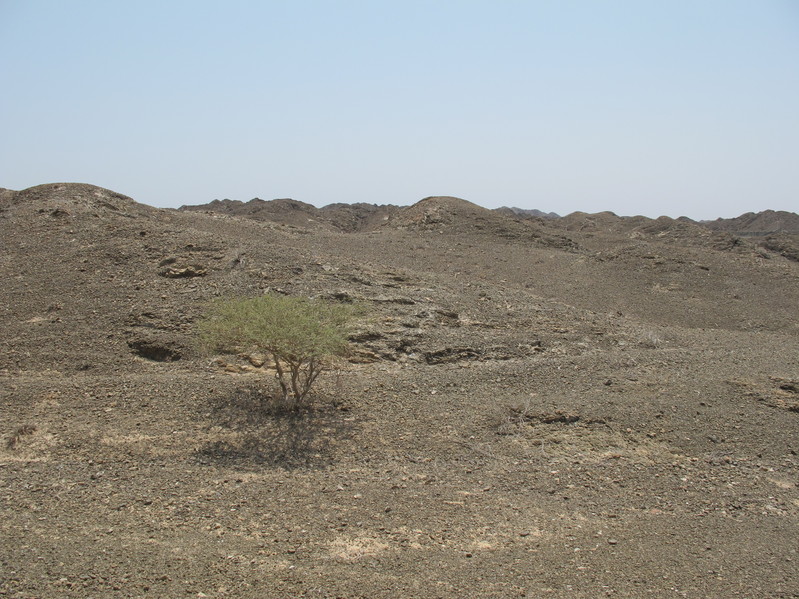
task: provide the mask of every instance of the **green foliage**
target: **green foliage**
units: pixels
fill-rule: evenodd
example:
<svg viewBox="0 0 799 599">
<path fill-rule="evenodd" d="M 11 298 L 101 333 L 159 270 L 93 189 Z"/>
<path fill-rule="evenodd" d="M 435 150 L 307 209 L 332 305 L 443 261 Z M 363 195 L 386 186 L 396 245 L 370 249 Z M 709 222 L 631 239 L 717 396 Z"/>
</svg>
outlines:
<svg viewBox="0 0 799 599">
<path fill-rule="evenodd" d="M 262 352 L 271 356 L 280 388 L 282 401 L 292 409 L 298 408 L 306 398 L 315 380 L 325 367 L 330 357 L 343 355 L 348 348 L 347 335 L 348 326 L 358 310 L 351 305 L 336 304 L 289 296 L 265 295 L 254 298 L 221 300 L 213 304 L 198 326 L 200 345 L 205 351 L 242 352 Z"/>
</svg>

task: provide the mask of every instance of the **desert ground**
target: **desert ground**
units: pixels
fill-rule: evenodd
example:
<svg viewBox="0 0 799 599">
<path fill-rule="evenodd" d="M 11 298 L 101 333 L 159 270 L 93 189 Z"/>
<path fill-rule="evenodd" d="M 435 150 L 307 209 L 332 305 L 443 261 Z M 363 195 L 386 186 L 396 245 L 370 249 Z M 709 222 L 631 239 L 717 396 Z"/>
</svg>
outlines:
<svg viewBox="0 0 799 599">
<path fill-rule="evenodd" d="M 799 215 L 767 212 L 714 223 L 577 213 L 562 217 L 485 209 L 457 198 L 431 197 L 406 207 L 359 204 L 318 208 L 290 200 L 219 202 L 177 210 L 151 208 L 116 192 L 82 184 L 49 184 L 0 194 L 0 596 L 17 599 L 175 597 L 243 598 L 552 597 L 799 598 Z M 366 309 L 350 334 L 351 353 L 319 378 L 311 406 L 295 415 L 260 407 L 274 377 L 250 355 L 200 355 L 195 344 L 196 323 L 213 299 L 274 293 L 359 304 Z"/>
</svg>

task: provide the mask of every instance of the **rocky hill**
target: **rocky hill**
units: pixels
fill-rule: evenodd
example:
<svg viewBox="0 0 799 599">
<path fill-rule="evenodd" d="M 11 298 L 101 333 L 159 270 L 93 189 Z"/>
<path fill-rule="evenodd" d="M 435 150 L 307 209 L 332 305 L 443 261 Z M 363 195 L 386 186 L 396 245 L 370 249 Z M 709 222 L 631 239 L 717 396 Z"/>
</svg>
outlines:
<svg viewBox="0 0 799 599">
<path fill-rule="evenodd" d="M 577 213 L 561 218 L 523 218 L 448 197 L 429 197 L 412 206 L 334 205 L 319 209 L 293 200 L 221 202 L 178 210 L 153 209 L 114 191 L 81 184 L 48 184 L 21 191 L 0 190 L 0 399 L 1 595 L 12 597 L 600 597 L 791 597 L 799 590 L 794 540 L 799 537 L 799 319 L 799 263 L 781 248 L 689 220 Z M 199 356 L 194 345 L 196 320 L 215 298 L 275 293 L 360 303 L 367 311 L 352 334 L 350 359 L 320 377 L 313 407 L 298 416 L 261 410 L 259 396 L 272 382 L 272 373 L 250 355 Z"/>
<path fill-rule="evenodd" d="M 458 224 L 465 225 L 464 218 L 475 220 L 493 220 L 506 223 L 509 216 L 511 220 L 539 218 L 558 218 L 557 214 L 538 211 L 504 207 L 494 210 L 488 210 L 470 202 L 452 197 L 429 197 L 410 207 L 359 203 L 351 204 L 333 204 L 318 208 L 308 204 L 289 199 L 278 199 L 267 201 L 256 198 L 246 202 L 234 200 L 215 200 L 207 204 L 181 206 L 180 211 L 213 212 L 307 228 L 323 228 L 345 232 L 373 230 L 382 226 L 421 226 L 453 224 L 451 216 L 458 215 Z"/>
<path fill-rule="evenodd" d="M 714 221 L 708 221 L 702 224 L 714 230 L 725 231 L 739 235 L 749 235 L 753 236 L 785 233 L 799 235 L 799 215 L 791 212 L 767 210 L 756 213 L 749 212 L 738 217 L 730 219 L 718 219 Z"/>
<path fill-rule="evenodd" d="M 486 232 L 493 236 L 508 236 L 516 238 L 531 238 L 537 242 L 564 248 L 573 246 L 573 241 L 560 235 L 550 236 L 556 230 L 563 229 L 593 238 L 599 229 L 604 240 L 611 236 L 616 244 L 626 236 L 655 234 L 672 239 L 680 237 L 690 244 L 700 241 L 718 246 L 734 245 L 741 242 L 740 237 L 751 237 L 756 244 L 769 252 L 775 252 L 792 260 L 799 261 L 799 215 L 787 212 L 766 211 L 746 214 L 736 218 L 699 222 L 683 217 L 676 219 L 665 217 L 650 219 L 642 216 L 620 217 L 611 212 L 592 214 L 577 212 L 561 217 L 555 213 L 505 207 L 489 210 L 467 201 L 451 197 L 429 197 L 411 206 L 360 204 L 333 204 L 320 208 L 290 199 L 263 200 L 256 198 L 247 202 L 231 200 L 215 200 L 207 204 L 181 207 L 180 211 L 215 212 L 298 228 L 355 233 L 393 227 L 442 231 L 445 227 L 450 233 L 457 229 Z M 701 229 L 709 230 L 717 234 L 709 235 Z"/>
<path fill-rule="evenodd" d="M 237 200 L 215 200 L 207 204 L 181 207 L 180 211 L 214 212 L 263 221 L 267 221 L 293 227 L 354 232 L 374 229 L 381 225 L 400 209 L 395 206 L 388 205 L 380 206 L 362 203 L 350 204 L 332 204 L 319 209 L 312 205 L 290 199 L 278 199 L 267 201 L 256 198 L 245 203 Z"/>
<path fill-rule="evenodd" d="M 518 217 L 527 218 L 557 218 L 561 217 L 557 213 L 551 212 L 547 213 L 536 209 L 524 209 L 513 207 L 502 207 L 495 210 L 501 213 Z"/>
<path fill-rule="evenodd" d="M 758 245 L 771 252 L 775 252 L 793 261 L 799 261 L 799 215 L 791 212 L 767 210 L 756 213 L 748 213 L 732 219 L 720 219 L 701 223 L 713 231 L 723 231 L 736 237 L 745 237 L 753 239 Z"/>
</svg>

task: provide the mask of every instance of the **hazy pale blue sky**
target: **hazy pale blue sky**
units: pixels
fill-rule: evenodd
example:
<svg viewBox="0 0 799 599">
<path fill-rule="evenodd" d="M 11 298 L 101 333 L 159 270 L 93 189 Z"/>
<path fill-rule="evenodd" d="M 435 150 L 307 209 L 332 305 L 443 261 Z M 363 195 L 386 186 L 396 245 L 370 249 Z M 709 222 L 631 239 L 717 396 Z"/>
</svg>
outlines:
<svg viewBox="0 0 799 599">
<path fill-rule="evenodd" d="M 149 205 L 172 207 L 224 198 L 239 199 L 289 197 L 321 206 L 332 202 L 412 203 L 428 195 L 455 195 L 487 207 L 506 205 L 568 213 L 576 210 L 711 218 L 767 209 L 799 210 L 799 0 L 560 0 L 226 1 L 0 0 L 0 187 L 19 189 L 46 182 L 79 181 L 108 187 Z"/>
</svg>

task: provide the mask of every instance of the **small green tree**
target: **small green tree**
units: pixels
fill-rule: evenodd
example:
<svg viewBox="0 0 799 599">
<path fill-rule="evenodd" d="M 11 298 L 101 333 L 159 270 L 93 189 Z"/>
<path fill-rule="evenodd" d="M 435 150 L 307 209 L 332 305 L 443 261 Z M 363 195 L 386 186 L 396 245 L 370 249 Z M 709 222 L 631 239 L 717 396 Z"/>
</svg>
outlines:
<svg viewBox="0 0 799 599">
<path fill-rule="evenodd" d="M 351 305 L 331 303 L 290 296 L 266 295 L 253 298 L 221 300 L 213 304 L 198 326 L 200 346 L 207 351 L 242 352 L 262 352 L 271 356 L 280 390 L 280 400 L 290 409 L 298 409 L 307 397 L 312 386 L 331 358 L 345 354 L 348 345 L 347 338 L 348 326 L 357 310 Z"/>
</svg>

